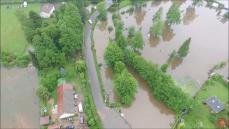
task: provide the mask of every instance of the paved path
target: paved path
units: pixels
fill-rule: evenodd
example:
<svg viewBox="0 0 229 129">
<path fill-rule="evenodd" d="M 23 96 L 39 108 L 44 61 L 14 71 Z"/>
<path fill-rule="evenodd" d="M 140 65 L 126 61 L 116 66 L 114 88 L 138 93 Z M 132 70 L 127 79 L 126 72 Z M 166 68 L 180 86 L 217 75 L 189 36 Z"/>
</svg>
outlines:
<svg viewBox="0 0 229 129">
<path fill-rule="evenodd" d="M 96 106 L 98 114 L 99 114 L 103 124 L 104 128 L 109 129 L 107 128 L 112 128 L 112 129 L 116 128 L 120 128 L 124 129 L 125 128 L 129 128 L 127 121 L 122 118 L 119 113 L 118 113 L 112 109 L 108 108 L 103 101 L 102 97 L 100 93 L 100 85 L 96 71 L 95 62 L 94 63 L 93 53 L 91 47 L 91 25 L 87 23 L 86 26 L 86 28 L 84 36 L 84 42 L 85 48 L 84 52 L 86 60 L 86 62 L 88 73 L 89 78 L 94 102 Z M 94 12 L 90 18 L 91 19 L 93 23 L 94 22 L 99 13 L 96 10 L 95 14 Z M 109 0 L 109 1 L 107 0 L 107 7 L 108 7 L 113 3 Z"/>
</svg>

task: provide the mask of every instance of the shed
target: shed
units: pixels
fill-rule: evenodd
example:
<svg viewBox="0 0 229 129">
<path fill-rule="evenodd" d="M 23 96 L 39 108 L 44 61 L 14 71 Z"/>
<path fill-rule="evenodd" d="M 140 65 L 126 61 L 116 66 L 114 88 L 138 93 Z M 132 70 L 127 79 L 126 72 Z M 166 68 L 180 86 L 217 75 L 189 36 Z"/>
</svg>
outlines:
<svg viewBox="0 0 229 129">
<path fill-rule="evenodd" d="M 40 117 L 40 125 L 48 125 L 49 123 L 49 116 L 44 116 L 46 117 Z"/>
<path fill-rule="evenodd" d="M 49 18 L 51 16 L 55 9 L 55 6 L 52 4 L 49 3 L 47 4 L 42 5 L 40 15 L 42 18 Z"/>
<path fill-rule="evenodd" d="M 211 97 L 209 98 L 203 102 L 208 105 L 212 110 L 213 111 L 216 113 L 218 113 L 223 110 L 224 110 L 224 105 L 219 101 L 217 97 Z"/>
</svg>

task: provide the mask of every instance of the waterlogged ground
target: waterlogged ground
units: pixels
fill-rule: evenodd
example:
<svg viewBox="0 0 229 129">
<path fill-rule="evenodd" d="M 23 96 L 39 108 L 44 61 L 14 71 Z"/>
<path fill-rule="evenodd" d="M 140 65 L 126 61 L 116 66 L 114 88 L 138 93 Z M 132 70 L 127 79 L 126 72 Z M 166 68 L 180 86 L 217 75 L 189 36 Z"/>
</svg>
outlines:
<svg viewBox="0 0 229 129">
<path fill-rule="evenodd" d="M 213 8 L 212 9 L 205 7 L 206 3 L 200 7 L 193 7 L 191 1 L 177 1 L 180 7 L 182 13 L 181 24 L 170 27 L 165 24 L 165 28 L 163 34 L 160 38 L 154 38 L 149 36 L 149 31 L 152 21 L 153 16 L 157 10 L 161 7 L 163 8 L 163 18 L 165 21 L 166 14 L 172 3 L 171 1 L 161 1 L 157 2 L 149 2 L 141 9 L 136 10 L 132 13 L 127 13 L 121 14 L 122 21 L 124 22 L 124 33 L 127 37 L 128 27 L 134 26 L 136 30 L 140 30 L 143 35 L 145 43 L 144 49 L 141 53 L 144 58 L 160 65 L 166 63 L 172 50 L 178 50 L 183 41 L 191 37 L 192 39 L 190 46 L 189 54 L 183 59 L 176 58 L 171 62 L 171 66 L 168 68 L 168 72 L 176 81 L 178 86 L 181 86 L 184 91 L 192 95 L 198 90 L 202 84 L 208 77 L 209 70 L 216 64 L 222 61 L 228 61 L 228 21 L 222 18 L 222 13 Z M 166 107 L 160 102 L 155 99 L 149 90 L 147 84 L 137 75 L 130 71 L 138 81 L 139 85 L 135 100 L 131 106 L 123 110 L 125 117 L 133 128 L 169 128 L 174 119 L 174 113 Z M 98 63 L 103 64 L 101 68 L 101 73 L 105 89 L 109 95 L 111 101 L 115 101 L 116 98 L 114 93 L 112 80 L 113 76 L 112 72 L 106 65 L 103 57 L 104 51 L 109 42 L 109 38 L 114 38 L 114 31 L 110 33 L 107 31 L 108 26 L 113 26 L 111 14 L 108 13 L 108 22 L 98 22 L 94 31 L 94 42 Z M 228 65 L 219 71 L 224 77 L 228 76 Z M 129 7 L 121 9 L 120 13 L 126 11 Z"/>
<path fill-rule="evenodd" d="M 38 85 L 38 79 L 37 74 L 35 69 L 25 68 L 16 68 L 8 69 L 1 67 L 1 128 L 39 128 L 39 107 L 38 98 L 36 95 L 36 89 Z"/>
</svg>

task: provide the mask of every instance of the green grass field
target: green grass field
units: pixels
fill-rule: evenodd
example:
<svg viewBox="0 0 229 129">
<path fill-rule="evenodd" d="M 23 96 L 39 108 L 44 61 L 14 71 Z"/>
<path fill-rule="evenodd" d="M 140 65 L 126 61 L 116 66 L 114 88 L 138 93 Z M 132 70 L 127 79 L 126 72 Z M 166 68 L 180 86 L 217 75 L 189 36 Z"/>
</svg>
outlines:
<svg viewBox="0 0 229 129">
<path fill-rule="evenodd" d="M 205 84 L 203 89 L 199 92 L 195 99 L 197 103 L 193 108 L 189 115 L 185 118 L 185 127 L 188 128 L 198 128 L 202 127 L 207 128 L 214 128 L 217 126 L 217 122 L 219 118 L 226 118 L 227 120 L 229 119 L 227 115 L 229 109 L 228 108 L 228 89 L 225 85 L 220 82 L 215 80 L 211 80 L 211 83 L 209 83 Z M 210 112 L 210 108 L 207 106 L 202 104 L 202 101 L 206 100 L 208 98 L 212 96 L 216 96 L 224 105 L 226 109 L 222 111 L 217 114 L 211 114 Z"/>
<path fill-rule="evenodd" d="M 7 52 L 12 53 L 16 55 L 20 55 L 24 53 L 25 50 L 28 45 L 22 26 L 16 15 L 17 10 L 18 11 L 21 11 L 26 14 L 28 14 L 28 12 L 32 10 L 38 12 L 39 12 L 40 8 L 40 4 L 31 4 L 26 8 L 18 8 L 19 5 L 10 5 L 9 9 L 8 7 L 7 9 L 7 5 L 1 5 L 1 48 L 2 52 Z"/>
</svg>

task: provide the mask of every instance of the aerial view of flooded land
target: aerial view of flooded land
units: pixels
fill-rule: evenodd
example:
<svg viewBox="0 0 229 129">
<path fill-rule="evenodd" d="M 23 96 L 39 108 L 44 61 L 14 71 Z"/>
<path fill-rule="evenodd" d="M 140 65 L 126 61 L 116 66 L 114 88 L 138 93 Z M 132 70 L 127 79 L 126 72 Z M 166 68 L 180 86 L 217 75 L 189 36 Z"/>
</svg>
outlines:
<svg viewBox="0 0 229 129">
<path fill-rule="evenodd" d="M 229 72 L 228 41 L 229 15 L 229 1 L 225 0 L 24 0 L 1 0 L 1 7 L 1 128 L 70 129 L 109 129 L 113 128 L 122 129 L 127 128 L 136 129 L 144 128 L 149 129 L 225 129 L 229 128 Z"/>
</svg>

